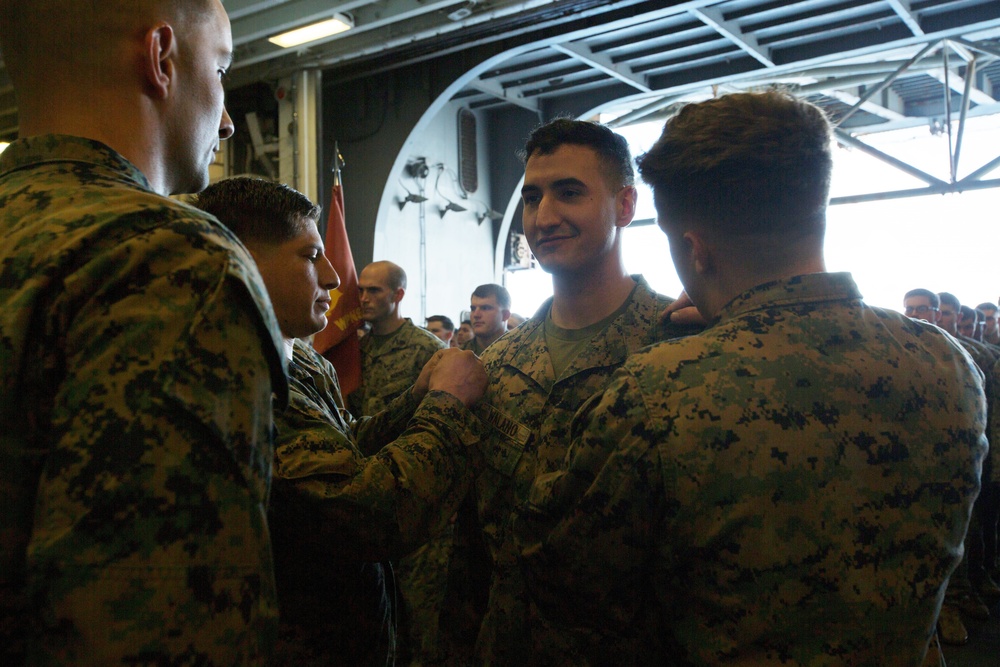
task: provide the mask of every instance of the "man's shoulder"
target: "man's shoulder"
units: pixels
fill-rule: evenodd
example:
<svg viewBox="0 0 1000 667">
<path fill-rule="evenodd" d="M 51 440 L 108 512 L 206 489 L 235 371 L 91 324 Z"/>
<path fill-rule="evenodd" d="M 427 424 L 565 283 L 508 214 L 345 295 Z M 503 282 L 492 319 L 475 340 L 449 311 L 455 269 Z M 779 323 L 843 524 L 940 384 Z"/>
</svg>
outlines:
<svg viewBox="0 0 1000 667">
<path fill-rule="evenodd" d="M 434 350 L 445 349 L 446 344 L 432 333 L 412 323 L 410 319 L 406 318 L 400 330 L 400 336 L 406 340 L 408 345 L 418 345 L 421 347 Z"/>
<path fill-rule="evenodd" d="M 503 358 L 515 352 L 522 352 L 528 348 L 544 345 L 544 338 L 538 335 L 544 325 L 544 312 L 541 316 L 537 314 L 514 329 L 508 331 L 486 348 L 481 355 L 484 364 Z M 474 345 L 475 338 L 465 345 L 470 346 Z M 472 348 L 463 346 L 463 350 Z"/>
</svg>

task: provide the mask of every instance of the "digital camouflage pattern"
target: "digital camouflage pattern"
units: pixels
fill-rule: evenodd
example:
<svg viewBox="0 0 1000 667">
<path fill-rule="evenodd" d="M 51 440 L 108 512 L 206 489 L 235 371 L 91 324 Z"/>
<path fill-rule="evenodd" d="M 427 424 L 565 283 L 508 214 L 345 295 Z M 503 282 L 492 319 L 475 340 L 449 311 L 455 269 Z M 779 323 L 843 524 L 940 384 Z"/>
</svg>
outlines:
<svg viewBox="0 0 1000 667">
<path fill-rule="evenodd" d="M 477 517 L 461 516 L 456 531 L 481 530 L 481 537 L 467 539 L 472 543 L 485 543 L 487 554 L 465 553 L 461 558 L 486 558 L 491 572 L 487 605 L 475 649 L 475 664 L 553 664 L 562 659 L 572 661 L 576 652 L 565 636 L 539 619 L 527 591 L 510 533 L 510 524 L 515 506 L 525 500 L 536 475 L 556 469 L 564 457 L 572 415 L 587 398 L 606 387 L 608 379 L 630 354 L 651 343 L 681 333 L 658 323 L 661 313 L 671 300 L 653 292 L 641 276 L 632 276 L 637 283 L 622 314 L 594 339 L 588 353 L 577 358 L 556 381 L 544 335 L 544 322 L 552 301 L 546 301 L 533 317 L 492 344 L 482 356 L 488 377 L 487 391 L 477 407 L 480 418 L 489 428 L 485 468 L 474 485 Z M 456 568 L 476 570 L 474 565 L 456 564 Z M 463 604 L 461 600 L 450 600 L 448 606 Z"/>
<path fill-rule="evenodd" d="M 482 464 L 478 446 L 482 429 L 458 399 L 445 392 L 431 391 L 419 404 L 408 390 L 389 403 L 388 409 L 371 418 L 354 419 L 344 406 L 334 367 L 303 341 L 295 340 L 290 372 L 290 408 L 276 415 L 277 439 L 271 516 L 282 618 L 278 656 L 280 665 L 391 664 L 392 654 L 391 583 L 391 573 L 378 563 L 407 554 L 445 526 L 470 487 L 474 472 Z"/>
<path fill-rule="evenodd" d="M 382 411 L 391 400 L 410 388 L 416 380 L 425 364 L 438 350 L 447 348 L 446 344 L 428 331 L 413 324 L 408 317 L 401 327 L 389 335 L 390 339 L 377 349 L 372 343 L 377 337 L 370 333 L 363 337 L 361 343 L 362 367 L 362 378 L 360 386 L 348 396 L 350 411 L 357 416 L 370 416 Z"/>
<path fill-rule="evenodd" d="M 235 237 L 210 215 L 153 193 L 142 173 L 105 145 L 83 139 L 49 135 L 14 142 L 0 157 L 0 503 L 4 509 L 1 571 L 3 664 L 15 664 L 23 650 L 31 664 L 263 664 L 273 648 L 277 619 L 270 541 L 265 513 L 272 466 L 272 389 L 282 403 L 287 394 L 278 327 L 254 261 Z"/>
<path fill-rule="evenodd" d="M 413 324 L 408 317 L 399 329 L 385 337 L 376 336 L 369 332 L 361 341 L 361 384 L 348 398 L 350 409 L 356 415 L 374 415 L 384 409 L 389 401 L 407 391 L 416 380 L 424 366 L 438 350 L 446 348 L 446 344 L 428 331 Z M 427 582 L 438 580 L 437 559 L 429 547 L 421 547 L 397 568 L 397 582 L 403 608 L 400 639 L 402 653 L 405 657 L 431 642 L 432 623 L 436 616 L 434 596 L 426 596 L 429 589 Z"/>
<path fill-rule="evenodd" d="M 935 624 L 947 578 L 958 562 L 986 448 L 982 375 L 952 338 L 934 326 L 864 305 L 849 274 L 813 274 L 765 284 L 736 297 L 703 334 L 657 345 L 632 356 L 607 387 L 577 413 L 564 469 L 538 478 L 514 528 L 532 590 L 548 618 L 575 635 L 589 635 L 587 663 L 626 664 L 634 657 L 619 650 L 634 639 L 647 651 L 634 659 L 638 664 L 919 666 Z"/>
</svg>

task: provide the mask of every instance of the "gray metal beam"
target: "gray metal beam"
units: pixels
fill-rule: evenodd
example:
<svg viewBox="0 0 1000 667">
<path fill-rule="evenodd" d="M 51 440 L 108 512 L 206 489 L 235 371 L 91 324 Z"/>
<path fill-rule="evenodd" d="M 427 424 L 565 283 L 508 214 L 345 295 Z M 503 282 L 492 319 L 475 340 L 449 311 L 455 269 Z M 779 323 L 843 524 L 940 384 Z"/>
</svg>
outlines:
<svg viewBox="0 0 1000 667">
<path fill-rule="evenodd" d="M 520 93 L 504 88 L 493 80 L 485 80 L 480 77 L 470 82 L 467 85 L 483 93 L 533 112 L 540 114 L 542 110 L 536 99 L 523 97 Z"/>
<path fill-rule="evenodd" d="M 892 9 L 908 27 L 914 35 L 921 36 L 925 34 L 918 21 L 917 17 L 912 10 L 910 0 L 887 0 Z"/>
<path fill-rule="evenodd" d="M 838 128 L 834 130 L 835 137 L 839 143 L 859 150 L 877 159 L 934 187 L 942 187 L 950 184 L 889 155 L 861 141 L 842 129 Z"/>
<path fill-rule="evenodd" d="M 606 74 L 638 89 L 643 92 L 650 92 L 651 88 L 647 84 L 644 76 L 636 76 L 628 66 L 615 64 L 606 54 L 594 53 L 587 45 L 578 43 L 552 44 L 552 48 Z"/>
<path fill-rule="evenodd" d="M 721 35 L 767 67 L 774 67 L 775 64 L 767 50 L 761 47 L 754 36 L 745 34 L 735 23 L 725 20 L 721 11 L 715 7 L 692 7 L 688 11 L 701 21 L 714 29 Z"/>
</svg>

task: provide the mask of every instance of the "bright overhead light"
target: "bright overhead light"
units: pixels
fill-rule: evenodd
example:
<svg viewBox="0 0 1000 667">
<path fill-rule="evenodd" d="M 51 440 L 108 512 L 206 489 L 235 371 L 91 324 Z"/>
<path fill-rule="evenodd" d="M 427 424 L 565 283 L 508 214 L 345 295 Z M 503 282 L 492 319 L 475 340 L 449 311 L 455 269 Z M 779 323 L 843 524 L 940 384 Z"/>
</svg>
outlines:
<svg viewBox="0 0 1000 667">
<path fill-rule="evenodd" d="M 296 29 L 268 38 L 268 41 L 284 48 L 290 48 L 347 31 L 353 27 L 353 21 L 345 15 L 337 13 L 330 19 Z"/>
<path fill-rule="evenodd" d="M 0 141 L 0 153 L 1 153 L 10 145 L 8 142 L 4 142 Z"/>
</svg>

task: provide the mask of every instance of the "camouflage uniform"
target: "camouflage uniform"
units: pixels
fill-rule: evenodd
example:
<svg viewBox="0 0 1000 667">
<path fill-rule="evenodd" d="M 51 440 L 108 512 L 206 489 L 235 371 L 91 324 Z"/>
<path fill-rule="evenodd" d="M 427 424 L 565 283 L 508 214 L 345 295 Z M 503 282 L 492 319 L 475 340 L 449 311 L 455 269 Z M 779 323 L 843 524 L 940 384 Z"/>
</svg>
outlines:
<svg viewBox="0 0 1000 667">
<path fill-rule="evenodd" d="M 361 385 L 349 397 L 351 412 L 356 415 L 373 415 L 384 409 L 390 400 L 400 395 L 412 386 L 424 366 L 437 351 L 446 348 L 446 344 L 428 331 L 413 324 L 408 317 L 404 322 L 380 347 L 373 344 L 377 336 L 369 332 L 361 341 L 362 367 Z M 451 544 L 449 524 L 441 529 L 447 534 L 434 536 L 428 543 L 396 565 L 397 580 L 403 605 L 401 624 L 401 652 L 404 664 L 411 650 L 416 656 L 430 649 L 436 628 L 439 605 L 436 591 L 439 587 L 433 583 L 439 579 L 442 559 L 446 559 Z"/>
<path fill-rule="evenodd" d="M 356 420 L 345 410 L 334 368 L 307 344 L 296 339 L 290 368 L 290 406 L 275 416 L 278 431 L 271 513 L 282 620 L 277 654 L 281 665 L 384 665 L 392 662 L 391 572 L 377 562 L 401 555 L 425 541 L 427 535 L 447 522 L 471 483 L 470 459 L 479 453 L 467 446 L 479 440 L 469 425 L 476 422 L 458 400 L 442 392 L 431 392 L 419 405 L 408 390 L 391 402 L 387 410 L 374 417 Z M 374 454 L 366 458 L 361 449 Z"/>
<path fill-rule="evenodd" d="M 235 237 L 208 214 L 153 193 L 143 173 L 105 145 L 84 139 L 47 135 L 14 142 L 0 157 L 0 436 L 0 504 L 4 509 L 0 579 L 3 605 L 0 638 L 9 665 L 23 648 L 32 664 L 259 664 L 272 652 L 277 618 L 269 533 L 265 513 L 272 466 L 272 391 L 283 404 L 287 394 L 278 327 L 254 261 Z"/>
<path fill-rule="evenodd" d="M 603 393 L 590 400 L 576 416 L 564 470 L 537 479 L 514 529 L 532 591 L 547 617 L 573 635 L 589 635 L 589 663 L 726 665 L 919 665 L 931 636 L 948 576 L 958 562 L 986 448 L 983 379 L 967 354 L 937 327 L 864 305 L 849 274 L 813 274 L 765 284 L 741 294 L 724 308 L 715 324 L 701 335 L 657 345 L 632 356 Z M 648 653 L 620 654 L 621 644 L 637 639 Z"/>
<path fill-rule="evenodd" d="M 349 395 L 349 409 L 356 416 L 370 416 L 382 411 L 391 400 L 411 387 L 427 362 L 437 351 L 446 348 L 446 344 L 428 331 L 415 325 L 406 317 L 403 325 L 390 335 L 391 339 L 376 351 L 372 341 L 377 337 L 370 333 L 361 340 L 362 376 L 360 387 Z"/>
<path fill-rule="evenodd" d="M 481 531 L 479 542 L 484 543 L 490 572 L 488 601 L 475 649 L 476 664 L 549 664 L 563 656 L 573 657 L 573 648 L 536 615 L 525 585 L 509 530 L 513 509 L 524 499 L 536 475 L 555 469 L 564 457 L 570 420 L 578 407 L 594 393 L 603 390 L 613 372 L 635 351 L 655 341 L 678 334 L 659 324 L 659 316 L 670 300 L 653 292 L 641 276 L 632 276 L 637 283 L 622 314 L 595 338 L 588 354 L 577 357 L 560 379 L 554 378 L 543 325 L 552 302 L 548 300 L 533 317 L 492 344 L 482 356 L 489 379 L 486 394 L 477 408 L 481 420 L 490 425 L 490 438 L 485 451 L 487 465 L 474 486 L 477 517 L 460 516 L 460 542 L 476 544 L 476 536 L 466 537 L 470 529 Z M 471 551 L 461 557 L 476 560 L 477 554 Z M 461 563 L 454 567 L 476 570 Z M 451 600 L 449 608 L 462 601 Z M 461 656 L 462 647 L 454 649 Z"/>
<path fill-rule="evenodd" d="M 468 350 L 472 351 L 476 355 L 481 357 L 484 352 L 486 348 L 479 345 L 477 338 L 473 337 L 472 339 L 468 341 L 464 344 L 459 347 L 464 350 Z"/>
</svg>

